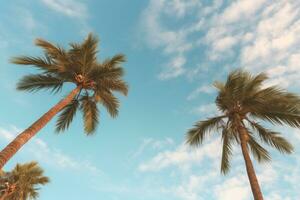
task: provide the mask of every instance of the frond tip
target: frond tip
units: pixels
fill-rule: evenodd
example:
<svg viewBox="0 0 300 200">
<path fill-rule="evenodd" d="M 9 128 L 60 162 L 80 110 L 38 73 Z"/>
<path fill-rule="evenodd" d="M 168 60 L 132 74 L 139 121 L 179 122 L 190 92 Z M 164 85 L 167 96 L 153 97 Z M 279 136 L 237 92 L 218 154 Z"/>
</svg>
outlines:
<svg viewBox="0 0 300 200">
<path fill-rule="evenodd" d="M 56 125 L 56 132 L 61 132 L 67 129 L 72 121 L 76 113 L 77 109 L 79 105 L 79 101 L 76 99 L 75 98 L 72 102 L 65 107 L 59 116 Z"/>
<path fill-rule="evenodd" d="M 95 131 L 97 126 L 99 122 L 98 115 L 99 117 L 99 111 L 97 107 L 96 102 L 91 98 L 87 96 L 83 96 L 81 102 L 81 109 L 83 113 L 84 125 L 84 129 L 87 135 L 91 134 Z"/>
<path fill-rule="evenodd" d="M 62 87 L 63 83 L 61 79 L 48 75 L 39 74 L 37 75 L 28 75 L 24 77 L 18 82 L 17 87 L 18 90 L 25 90 L 31 92 L 32 92 L 43 89 L 49 89 L 55 92 L 59 91 Z"/>
<path fill-rule="evenodd" d="M 230 133 L 228 129 L 226 128 L 224 128 L 222 132 L 223 146 L 222 154 L 221 165 L 221 173 L 223 174 L 227 174 L 229 172 L 230 166 L 230 158 L 232 154 L 232 147 Z"/>
<path fill-rule="evenodd" d="M 196 146 L 201 145 L 203 141 L 206 134 L 212 130 L 218 128 L 218 127 L 223 120 L 224 116 L 218 116 L 220 117 L 216 117 L 210 118 L 204 121 L 201 121 L 195 124 L 194 128 L 190 129 L 187 134 L 186 139 L 186 143 L 190 144 L 188 145 Z"/>
<path fill-rule="evenodd" d="M 265 128 L 259 124 L 257 123 L 250 122 L 251 125 L 253 129 L 255 129 L 259 135 L 262 141 L 263 141 L 269 145 L 277 149 L 279 152 L 289 154 L 293 152 L 293 148 L 292 144 L 287 141 L 284 137 L 280 136 L 280 133 L 271 131 L 271 130 Z"/>
</svg>

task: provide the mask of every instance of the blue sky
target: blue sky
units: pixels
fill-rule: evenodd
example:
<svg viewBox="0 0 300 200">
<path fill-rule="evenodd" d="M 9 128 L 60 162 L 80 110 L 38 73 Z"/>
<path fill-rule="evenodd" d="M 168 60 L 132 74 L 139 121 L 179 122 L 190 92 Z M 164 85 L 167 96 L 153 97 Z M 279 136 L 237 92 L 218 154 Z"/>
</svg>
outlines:
<svg viewBox="0 0 300 200">
<path fill-rule="evenodd" d="M 23 75 L 36 72 L 26 67 L 13 65 L 8 62 L 11 57 L 17 55 L 38 55 L 42 52 L 33 45 L 34 38 L 40 37 L 65 46 L 70 42 L 80 41 L 91 31 L 101 39 L 99 59 L 121 52 L 126 54 L 128 60 L 124 66 L 126 70 L 125 80 L 130 84 L 129 97 L 120 97 L 122 103 L 118 118 L 112 120 L 102 108 L 100 125 L 95 135 L 87 137 L 83 134 L 81 118 L 79 114 L 68 131 L 59 135 L 54 133 L 54 120 L 50 123 L 9 162 L 5 169 L 9 170 L 18 162 L 37 160 L 51 179 L 51 183 L 41 189 L 40 200 L 67 199 L 80 200 L 84 199 L 93 200 L 103 199 L 108 200 L 211 200 L 247 200 L 252 198 L 242 159 L 239 149 L 235 149 L 231 172 L 226 176 L 220 175 L 220 139 L 216 133 L 205 142 L 202 147 L 194 151 L 184 145 L 185 132 L 198 120 L 211 116 L 218 112 L 213 104 L 216 93 L 210 84 L 215 80 L 224 80 L 229 71 L 238 67 L 243 67 L 254 73 L 265 71 L 271 78 L 267 84 L 279 84 L 291 91 L 299 92 L 300 86 L 300 19 L 300 2 L 292 0 L 237 0 L 233 1 L 219 0 L 140 0 L 133 1 L 85 0 L 17 0 L 15 1 L 1 1 L 0 6 L 0 86 L 1 92 L 0 135 L 0 145 L 4 147 L 18 133 L 27 127 L 59 100 L 70 90 L 71 86 L 66 86 L 61 94 L 55 95 L 44 92 L 31 94 L 15 91 L 15 84 Z M 295 154 L 288 156 L 284 156 L 272 150 L 273 163 L 260 165 L 254 162 L 262 188 L 267 200 L 297 200 L 300 196 L 297 186 L 300 180 L 300 131 L 293 129 L 279 127 L 295 146 Z"/>
</svg>

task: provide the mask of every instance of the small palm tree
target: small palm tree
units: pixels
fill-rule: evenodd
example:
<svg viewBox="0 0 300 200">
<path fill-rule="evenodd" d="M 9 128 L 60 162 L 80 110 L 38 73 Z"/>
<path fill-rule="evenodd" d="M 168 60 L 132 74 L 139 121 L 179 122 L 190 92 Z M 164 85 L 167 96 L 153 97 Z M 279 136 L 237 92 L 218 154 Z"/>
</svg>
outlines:
<svg viewBox="0 0 300 200">
<path fill-rule="evenodd" d="M 264 127 L 256 121 L 258 119 L 270 122 L 274 125 L 288 125 L 292 127 L 300 127 L 300 110 L 299 112 L 300 99 L 297 95 L 287 92 L 275 86 L 263 87 L 263 82 L 267 80 L 267 76 L 263 73 L 253 76 L 249 73 L 241 70 L 237 70 L 230 73 L 225 84 L 220 82 L 215 82 L 215 86 L 218 90 L 218 95 L 215 102 L 219 111 L 222 113 L 221 116 L 210 118 L 204 121 L 200 121 L 195 124 L 194 128 L 190 129 L 187 134 L 187 143 L 193 146 L 197 146 L 201 144 L 207 134 L 213 130 L 221 132 L 222 134 L 223 147 L 221 165 L 221 171 L 224 175 L 229 171 L 230 165 L 230 158 L 232 154 L 232 144 L 239 144 L 241 148 L 245 163 L 247 172 L 253 195 L 255 200 L 262 200 L 263 196 L 259 185 L 249 153 L 249 148 L 253 155 L 259 162 L 264 161 L 269 161 L 271 158 L 267 150 L 259 144 L 258 140 L 267 144 L 283 153 L 291 154 L 293 150 L 292 145 L 277 132 L 271 130 Z"/>
<path fill-rule="evenodd" d="M 38 166 L 38 163 L 34 162 L 30 162 L 30 163 L 21 164 L 17 164 L 14 169 L 10 172 L 6 174 L 7 180 L 6 185 L 13 186 L 13 190 L 9 191 L 10 187 L 3 195 L 0 199 L 11 200 L 18 200 L 37 199 L 38 195 L 39 195 L 38 192 L 40 188 L 36 187 L 39 185 L 44 185 L 48 183 L 49 183 L 49 178 L 43 175 L 43 169 Z"/>
<path fill-rule="evenodd" d="M 9 144 L 0 152 L 0 169 L 4 166 L 9 159 L 29 140 L 53 118 L 56 114 L 60 112 L 56 125 L 56 129 L 58 132 L 66 130 L 68 128 L 78 109 L 82 110 L 84 121 L 84 129 L 86 134 L 93 134 L 99 121 L 99 111 L 97 107 L 97 103 L 102 104 L 108 111 L 112 117 L 116 117 L 118 113 L 119 102 L 112 92 L 117 91 L 127 96 L 128 86 L 122 79 L 124 72 L 121 63 L 125 62 L 125 56 L 121 54 L 116 55 L 101 62 L 97 61 L 97 53 L 98 39 L 90 33 L 83 43 L 70 43 L 70 49 L 66 50 L 58 46 L 41 39 L 36 39 L 36 45 L 42 48 L 45 54 L 43 57 L 34 57 L 26 56 L 16 57 L 12 59 L 12 63 L 33 66 L 42 71 L 38 74 L 24 76 L 17 85 L 17 89 L 31 92 L 43 89 L 49 89 L 55 92 L 60 91 L 64 83 L 74 83 L 75 87 L 70 93 L 35 122 L 28 128 L 21 133 Z"/>
</svg>

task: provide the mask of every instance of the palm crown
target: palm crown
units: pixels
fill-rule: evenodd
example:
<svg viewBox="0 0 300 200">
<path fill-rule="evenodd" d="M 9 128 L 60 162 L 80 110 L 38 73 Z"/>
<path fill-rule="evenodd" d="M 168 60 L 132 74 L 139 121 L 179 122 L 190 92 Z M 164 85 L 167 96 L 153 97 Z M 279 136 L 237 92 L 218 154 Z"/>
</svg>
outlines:
<svg viewBox="0 0 300 200">
<path fill-rule="evenodd" d="M 97 51 L 98 39 L 90 33 L 83 43 L 71 43 L 68 50 L 41 39 L 36 39 L 36 45 L 44 49 L 44 57 L 34 57 L 26 56 L 16 57 L 12 59 L 13 63 L 24 65 L 31 65 L 39 69 L 42 73 L 24 76 L 17 85 L 17 89 L 33 92 L 42 89 L 49 89 L 55 92 L 60 91 L 64 83 L 70 82 L 75 84 L 81 89 L 78 94 L 61 112 L 56 124 L 56 129 L 58 132 L 63 131 L 68 128 L 78 109 L 82 110 L 84 121 L 84 129 L 87 134 L 93 133 L 99 121 L 98 117 L 99 111 L 96 103 L 102 104 L 113 118 L 118 114 L 119 101 L 113 94 L 114 90 L 127 96 L 128 86 L 122 79 L 124 72 L 121 65 L 125 60 L 125 56 L 121 54 L 116 55 L 101 62 L 97 61 Z"/>
<path fill-rule="evenodd" d="M 48 183 L 50 181 L 48 177 L 44 176 L 44 172 L 42 168 L 40 168 L 37 162 L 28 162 L 30 163 L 21 164 L 17 164 L 13 170 L 11 172 L 5 173 L 2 176 L 5 182 L 10 185 L 15 186 L 12 191 L 5 199 L 12 200 L 16 200 L 37 199 L 38 195 L 39 188 L 36 186 L 40 185 L 44 185 Z"/>
<path fill-rule="evenodd" d="M 230 165 L 229 161 L 232 154 L 232 145 L 235 143 L 239 144 L 241 139 L 239 133 L 239 125 L 247 130 L 246 141 L 254 157 L 259 161 L 267 161 L 271 159 L 269 153 L 265 148 L 259 144 L 258 139 L 283 153 L 291 153 L 293 149 L 292 145 L 277 132 L 264 127 L 256 121 L 258 119 L 270 122 L 274 125 L 281 125 L 286 124 L 293 127 L 300 127 L 300 111 L 299 109 L 300 101 L 299 97 L 291 93 L 285 91 L 275 86 L 264 87 L 263 83 L 267 80 L 267 76 L 263 73 L 253 76 L 248 72 L 240 70 L 236 70 L 229 75 L 226 83 L 215 82 L 214 86 L 218 89 L 218 95 L 215 102 L 219 111 L 223 113 L 221 116 L 210 118 L 204 121 L 199 121 L 193 128 L 188 131 L 187 138 L 187 142 L 194 147 L 202 143 L 206 135 L 211 131 L 216 130 L 222 132 L 223 149 L 222 153 L 221 172 L 225 174 L 229 171 Z"/>
</svg>

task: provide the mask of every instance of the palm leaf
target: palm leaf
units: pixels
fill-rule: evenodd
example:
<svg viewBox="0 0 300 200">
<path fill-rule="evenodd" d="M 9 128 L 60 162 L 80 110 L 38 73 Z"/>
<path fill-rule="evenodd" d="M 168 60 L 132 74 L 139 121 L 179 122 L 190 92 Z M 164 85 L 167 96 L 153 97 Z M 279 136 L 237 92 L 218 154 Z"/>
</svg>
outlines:
<svg viewBox="0 0 300 200">
<path fill-rule="evenodd" d="M 261 162 L 270 161 L 271 159 L 270 155 L 266 149 L 264 148 L 259 144 L 257 142 L 254 137 L 252 137 L 249 133 L 249 137 L 248 144 L 255 159 L 259 162 Z"/>
<path fill-rule="evenodd" d="M 95 95 L 99 97 L 99 103 L 101 103 L 106 109 L 109 113 L 111 117 L 116 117 L 118 114 L 119 102 L 117 98 L 109 91 L 102 90 L 98 90 Z"/>
<path fill-rule="evenodd" d="M 253 112 L 250 114 L 254 117 L 269 121 L 270 122 L 275 125 L 284 125 L 284 124 L 288 125 L 292 127 L 300 128 L 300 115 L 283 111 L 283 112 L 268 110 L 268 111 Z"/>
<path fill-rule="evenodd" d="M 101 64 L 105 67 L 111 68 L 118 67 L 118 65 L 126 61 L 126 58 L 124 54 L 117 54 L 111 58 L 106 59 L 106 60 Z"/>
<path fill-rule="evenodd" d="M 262 141 L 275 148 L 282 153 L 286 153 L 289 154 L 293 152 L 293 146 L 284 138 L 280 136 L 280 133 L 271 131 L 263 127 L 257 123 L 251 122 L 250 121 L 251 126 L 257 131 Z"/>
<path fill-rule="evenodd" d="M 98 43 L 98 38 L 94 36 L 90 33 L 86 39 L 81 46 L 82 56 L 81 55 L 82 60 L 83 70 L 83 74 L 88 74 L 91 68 L 93 67 L 97 60 L 96 59 L 96 55 L 98 51 L 97 49 Z"/>
<path fill-rule="evenodd" d="M 224 127 L 223 131 L 222 132 L 223 147 L 222 151 L 221 166 L 221 173 L 226 174 L 229 172 L 230 166 L 230 158 L 232 154 L 232 150 L 231 139 L 232 137 L 230 131 L 226 128 L 228 127 Z"/>
<path fill-rule="evenodd" d="M 101 79 L 97 81 L 97 86 L 98 88 L 102 88 L 107 90 L 116 91 L 121 93 L 126 96 L 128 93 L 128 84 L 122 80 L 118 79 Z"/>
<path fill-rule="evenodd" d="M 72 121 L 76 113 L 77 109 L 79 105 L 79 103 L 77 99 L 74 99 L 73 101 L 64 108 L 58 118 L 56 125 L 56 130 L 57 132 L 61 132 L 67 129 Z"/>
<path fill-rule="evenodd" d="M 18 57 L 14 57 L 9 61 L 15 64 L 26 65 L 31 65 L 46 72 L 56 72 L 57 70 L 57 68 L 52 64 L 51 60 L 46 57 L 38 57 L 24 56 L 20 56 Z"/>
<path fill-rule="evenodd" d="M 83 113 L 84 123 L 84 129 L 85 131 L 88 135 L 93 133 L 96 129 L 97 126 L 99 122 L 98 116 L 99 112 L 95 101 L 93 99 L 86 95 L 81 98 L 81 109 Z"/>
<path fill-rule="evenodd" d="M 197 122 L 194 126 L 194 128 L 190 129 L 187 134 L 187 137 L 186 142 L 191 145 L 194 146 L 196 146 L 202 144 L 203 141 L 206 134 L 212 130 L 217 128 L 220 124 L 221 123 L 224 116 L 218 116 L 220 117 L 216 117 L 210 118 L 204 121 Z"/>
<path fill-rule="evenodd" d="M 42 39 L 39 38 L 35 40 L 35 44 L 38 46 L 42 47 L 45 51 L 45 52 L 48 56 L 57 60 L 63 61 L 67 58 L 67 54 L 65 50 L 62 48 Z"/>
<path fill-rule="evenodd" d="M 17 87 L 18 90 L 25 90 L 31 92 L 32 92 L 43 89 L 50 89 L 54 92 L 58 92 L 62 87 L 63 83 L 64 82 L 60 79 L 50 75 L 38 74 L 36 75 L 29 75 L 25 76 L 18 82 Z"/>
</svg>

